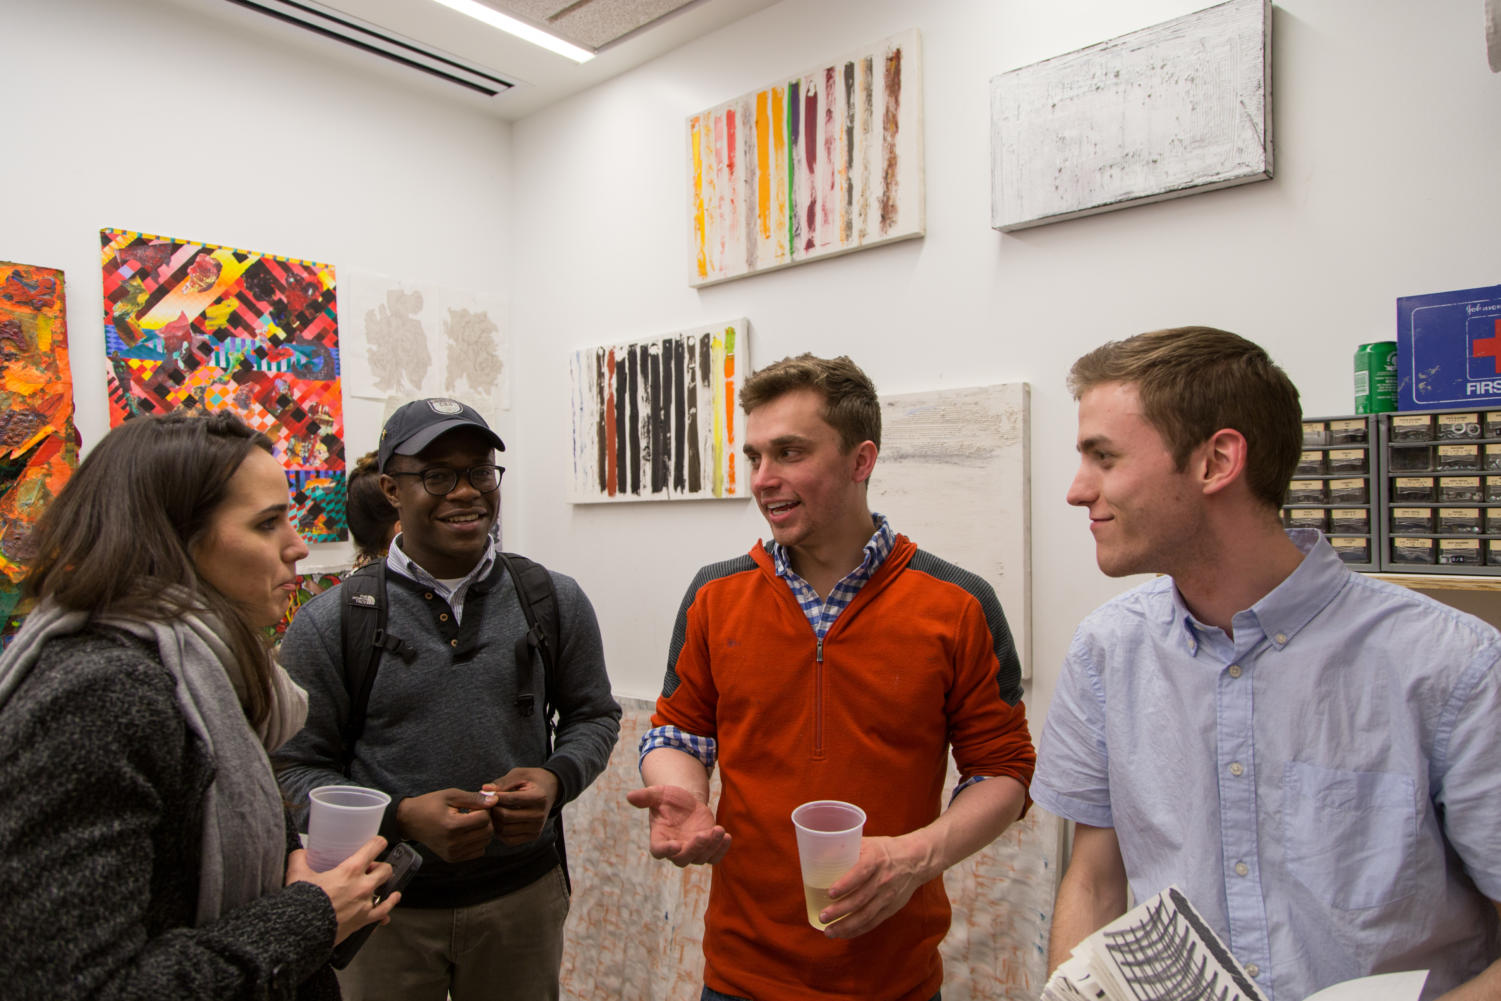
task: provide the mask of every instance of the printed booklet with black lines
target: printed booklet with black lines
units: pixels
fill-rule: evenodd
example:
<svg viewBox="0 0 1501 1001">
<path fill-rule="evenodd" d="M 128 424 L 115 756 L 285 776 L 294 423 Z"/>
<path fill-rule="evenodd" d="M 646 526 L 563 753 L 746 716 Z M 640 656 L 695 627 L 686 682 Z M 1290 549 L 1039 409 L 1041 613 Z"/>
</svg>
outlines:
<svg viewBox="0 0 1501 1001">
<path fill-rule="evenodd" d="M 1250 976 L 1177 887 L 1169 887 L 1083 940 L 1053 974 L 1041 994 L 1041 1001 L 1267 1001 Z M 1364 977 L 1339 983 L 1316 992 L 1303 1001 L 1418 1001 L 1428 973 L 1421 970 Z"/>
</svg>

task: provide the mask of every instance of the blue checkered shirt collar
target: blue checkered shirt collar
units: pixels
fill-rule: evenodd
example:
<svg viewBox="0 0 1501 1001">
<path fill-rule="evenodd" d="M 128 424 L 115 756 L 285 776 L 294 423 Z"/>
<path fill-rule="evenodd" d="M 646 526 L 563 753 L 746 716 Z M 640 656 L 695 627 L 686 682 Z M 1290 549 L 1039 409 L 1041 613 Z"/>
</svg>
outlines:
<svg viewBox="0 0 1501 1001">
<path fill-rule="evenodd" d="M 810 584 L 792 569 L 789 554 L 785 547 L 773 541 L 770 550 L 776 574 L 788 584 L 818 638 L 822 639 L 839 615 L 874 574 L 893 549 L 896 536 L 884 514 L 872 513 L 875 531 L 863 548 L 863 561 L 834 586 L 826 600 L 820 597 Z"/>
</svg>

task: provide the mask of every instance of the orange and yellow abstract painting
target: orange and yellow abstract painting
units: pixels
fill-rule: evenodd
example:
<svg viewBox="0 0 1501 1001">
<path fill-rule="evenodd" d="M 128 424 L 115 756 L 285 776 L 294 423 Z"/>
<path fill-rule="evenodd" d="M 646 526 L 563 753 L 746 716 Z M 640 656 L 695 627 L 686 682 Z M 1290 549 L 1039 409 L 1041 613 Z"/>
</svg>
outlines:
<svg viewBox="0 0 1501 1001">
<path fill-rule="evenodd" d="M 0 261 L 0 623 L 7 638 L 19 622 L 20 585 L 35 550 L 30 535 L 37 520 L 77 467 L 79 440 L 74 423 L 73 390 L 67 343 L 63 274 L 61 270 Z"/>
</svg>

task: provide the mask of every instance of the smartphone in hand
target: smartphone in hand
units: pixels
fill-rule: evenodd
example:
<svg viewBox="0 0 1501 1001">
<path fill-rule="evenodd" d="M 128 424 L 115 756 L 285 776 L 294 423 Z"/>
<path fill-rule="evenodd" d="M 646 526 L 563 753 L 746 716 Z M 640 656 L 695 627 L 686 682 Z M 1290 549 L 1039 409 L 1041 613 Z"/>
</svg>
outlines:
<svg viewBox="0 0 1501 1001">
<path fill-rule="evenodd" d="M 376 892 L 377 904 L 392 893 L 405 888 L 422 864 L 421 855 L 407 842 L 399 842 L 384 853 L 379 859 L 392 865 L 392 875 Z M 371 922 L 352 933 L 334 948 L 331 963 L 337 969 L 344 969 L 378 925 L 378 922 Z"/>
</svg>

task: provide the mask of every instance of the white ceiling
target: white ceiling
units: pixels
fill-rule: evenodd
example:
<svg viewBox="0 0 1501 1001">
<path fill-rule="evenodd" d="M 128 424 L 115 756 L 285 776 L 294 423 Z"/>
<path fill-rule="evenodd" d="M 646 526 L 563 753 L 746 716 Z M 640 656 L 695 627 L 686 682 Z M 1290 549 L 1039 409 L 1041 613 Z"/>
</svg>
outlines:
<svg viewBox="0 0 1501 1001">
<path fill-rule="evenodd" d="M 584 48 L 595 51 L 688 5 L 695 0 L 478 0 L 485 5 L 519 19 L 530 22 Z"/>
<path fill-rule="evenodd" d="M 777 0 L 635 0 L 483 0 L 490 6 L 548 28 L 548 15 L 560 15 L 552 26 L 556 34 L 601 40 L 625 30 L 623 37 L 603 43 L 594 59 L 581 64 L 522 41 L 429 0 L 316 0 L 320 5 L 431 49 L 450 54 L 515 84 L 495 97 L 487 97 L 225 0 L 179 0 L 200 8 L 213 7 L 238 28 L 305 51 L 326 51 L 329 57 L 355 61 L 410 85 L 426 89 L 505 120 L 517 120 L 774 4 Z"/>
</svg>

